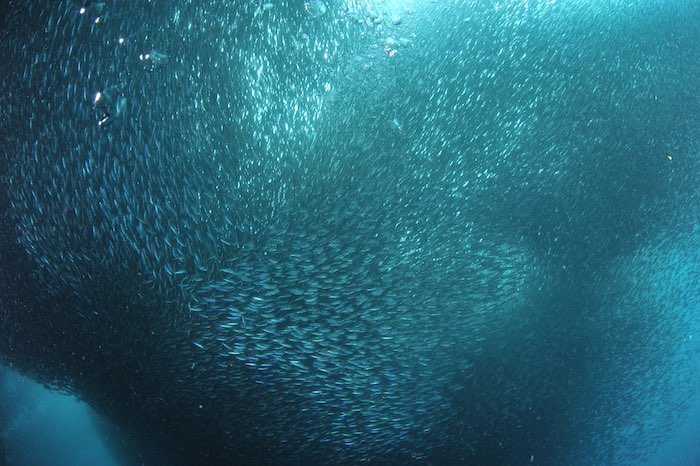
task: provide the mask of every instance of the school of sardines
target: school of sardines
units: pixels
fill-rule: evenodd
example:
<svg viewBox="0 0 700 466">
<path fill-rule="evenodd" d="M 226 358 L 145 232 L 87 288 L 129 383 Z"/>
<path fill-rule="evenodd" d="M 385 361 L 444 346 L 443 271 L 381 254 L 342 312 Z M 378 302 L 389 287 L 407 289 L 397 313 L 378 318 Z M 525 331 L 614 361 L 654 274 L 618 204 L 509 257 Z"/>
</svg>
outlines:
<svg viewBox="0 0 700 466">
<path fill-rule="evenodd" d="M 693 388 L 693 318 L 700 294 L 696 183 L 700 167 L 689 159 L 683 172 L 671 168 L 690 147 L 681 133 L 653 143 L 633 138 L 670 115 L 689 129 L 699 116 L 675 113 L 649 89 L 652 74 L 658 83 L 682 78 L 671 65 L 654 68 L 655 29 L 634 23 L 644 13 L 631 7 L 512 1 L 496 2 L 406 0 L 152 1 L 60 1 L 47 5 L 14 3 L 1 49 L 12 77 L 0 86 L 0 129 L 6 137 L 0 199 L 2 255 L 20 271 L 2 274 L 0 286 L 11 291 L 0 302 L 1 358 L 47 384 L 75 393 L 99 411 L 164 444 L 169 464 L 594 464 L 644 458 L 664 437 Z M 637 43 L 606 47 L 615 38 L 636 34 Z M 655 14 L 672 17 L 679 12 L 651 1 Z M 691 36 L 681 21 L 675 41 Z M 685 78 L 700 76 L 697 65 Z"/>
</svg>

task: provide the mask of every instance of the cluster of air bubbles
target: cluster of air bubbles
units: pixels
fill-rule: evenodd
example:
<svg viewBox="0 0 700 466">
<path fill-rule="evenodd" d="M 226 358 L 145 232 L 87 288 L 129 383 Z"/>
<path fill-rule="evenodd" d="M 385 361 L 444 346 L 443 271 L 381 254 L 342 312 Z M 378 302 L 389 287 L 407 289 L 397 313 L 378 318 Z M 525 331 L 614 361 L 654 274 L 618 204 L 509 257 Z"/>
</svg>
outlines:
<svg viewBox="0 0 700 466">
<path fill-rule="evenodd" d="M 328 11 L 327 7 L 323 0 L 312 0 L 305 2 L 304 7 L 308 14 L 313 17 L 319 17 L 323 15 Z"/>
<path fill-rule="evenodd" d="M 82 16 L 90 16 L 95 24 L 101 24 L 103 17 L 103 13 L 105 9 L 105 2 L 95 2 L 87 1 L 85 2 L 79 2 L 80 6 L 77 12 Z"/>
<path fill-rule="evenodd" d="M 400 49 L 412 45 L 418 36 L 414 32 L 407 35 L 405 29 L 410 26 L 411 21 L 407 21 L 404 16 L 409 17 L 415 13 L 414 9 L 402 8 L 391 8 L 387 5 L 375 8 L 371 6 L 364 14 L 357 12 L 348 12 L 344 14 L 347 20 L 362 26 L 372 31 L 378 39 L 377 46 L 387 57 L 393 58 L 399 53 Z M 399 36 L 401 33 L 403 37 Z"/>
<path fill-rule="evenodd" d="M 153 50 L 147 53 L 143 53 L 139 55 L 139 59 L 144 67 L 145 71 L 152 71 L 158 67 L 163 65 L 167 63 L 169 58 L 166 54 Z"/>
<path fill-rule="evenodd" d="M 269 11 L 273 9 L 275 5 L 271 2 L 262 2 L 255 11 L 254 16 L 257 16 L 261 14 Z"/>
<path fill-rule="evenodd" d="M 97 118 L 98 126 L 105 126 L 110 124 L 116 119 L 125 114 L 126 110 L 127 99 L 117 86 L 110 86 L 101 91 L 96 92 L 93 101 L 95 112 Z"/>
<path fill-rule="evenodd" d="M 107 86 L 94 94 L 93 104 L 98 126 L 107 126 L 125 114 L 127 99 L 119 86 Z M 106 1 L 74 0 L 74 4 L 78 5 L 78 14 L 94 18 L 94 24 L 101 24 L 108 14 L 110 19 L 121 18 L 122 14 L 115 16 L 106 11 Z M 150 72 L 170 61 L 167 54 L 151 49 L 152 50 L 138 54 L 138 59 L 145 71 Z M 116 37 L 116 44 L 120 47 L 126 46 L 127 38 L 121 35 Z"/>
<path fill-rule="evenodd" d="M 398 40 L 392 37 L 386 37 L 383 43 L 383 51 L 388 57 L 393 58 L 398 52 L 400 47 L 407 47 L 413 42 L 410 40 L 416 38 L 415 34 L 410 37 L 411 39 L 406 38 L 399 38 Z"/>
</svg>

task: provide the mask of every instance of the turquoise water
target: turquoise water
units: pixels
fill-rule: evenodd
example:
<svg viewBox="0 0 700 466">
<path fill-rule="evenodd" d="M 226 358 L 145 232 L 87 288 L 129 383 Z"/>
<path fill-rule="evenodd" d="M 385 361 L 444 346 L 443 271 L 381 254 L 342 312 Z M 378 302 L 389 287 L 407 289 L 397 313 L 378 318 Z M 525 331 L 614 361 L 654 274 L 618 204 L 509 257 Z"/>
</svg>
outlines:
<svg viewBox="0 0 700 466">
<path fill-rule="evenodd" d="M 572 464 L 692 464 L 697 462 L 700 293 L 700 27 L 700 4 L 690 0 L 565 1 L 331 0 L 253 2 L 117 1 L 9 2 L 0 14 L 0 171 L 0 359 L 14 371 L 4 373 L 0 443 L 5 462 L 15 464 Z M 83 437 L 90 460 L 77 455 Z M 67 434 L 63 441 L 28 447 Z M 61 432 L 45 430 L 51 425 L 67 425 Z M 31 379 L 55 390 L 45 393 Z"/>
</svg>

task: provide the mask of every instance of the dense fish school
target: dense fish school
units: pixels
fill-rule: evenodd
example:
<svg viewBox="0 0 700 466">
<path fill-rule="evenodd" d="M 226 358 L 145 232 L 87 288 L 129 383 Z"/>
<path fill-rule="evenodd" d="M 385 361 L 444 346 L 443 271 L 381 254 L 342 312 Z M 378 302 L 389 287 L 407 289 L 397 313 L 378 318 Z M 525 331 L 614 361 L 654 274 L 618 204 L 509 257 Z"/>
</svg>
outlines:
<svg viewBox="0 0 700 466">
<path fill-rule="evenodd" d="M 697 385 L 700 296 L 700 27 L 700 3 L 694 0 L 568 1 L 375 0 L 245 1 L 46 1 L 11 1 L 0 15 L 0 174 L 0 360 L 48 385 L 73 393 L 125 428 L 148 464 L 623 464 L 647 458 L 670 432 Z"/>
</svg>

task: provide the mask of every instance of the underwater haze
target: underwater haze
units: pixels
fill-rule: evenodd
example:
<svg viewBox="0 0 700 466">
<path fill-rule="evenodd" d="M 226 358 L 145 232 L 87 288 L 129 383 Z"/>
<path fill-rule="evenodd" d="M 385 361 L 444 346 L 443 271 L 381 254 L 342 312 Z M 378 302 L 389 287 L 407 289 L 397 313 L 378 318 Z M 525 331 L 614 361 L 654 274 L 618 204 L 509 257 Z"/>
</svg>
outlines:
<svg viewBox="0 0 700 466">
<path fill-rule="evenodd" d="M 390 464 L 487 465 L 698 464 L 700 355 L 700 3 L 696 0 L 329 0 L 230 1 L 202 0 L 17 1 L 0 6 L 0 361 L 6 367 L 0 381 L 0 460 L 25 466 L 78 465 Z M 67 441 L 57 442 L 49 427 L 59 427 L 72 415 Z M 18 429 L 22 415 L 36 428 Z"/>
<path fill-rule="evenodd" d="M 0 368 L 0 454 L 0 464 L 10 466 L 121 466 L 127 463 L 115 461 L 114 454 L 105 442 L 110 435 L 87 407 L 70 396 L 48 391 L 38 384 L 6 368 Z"/>
</svg>

